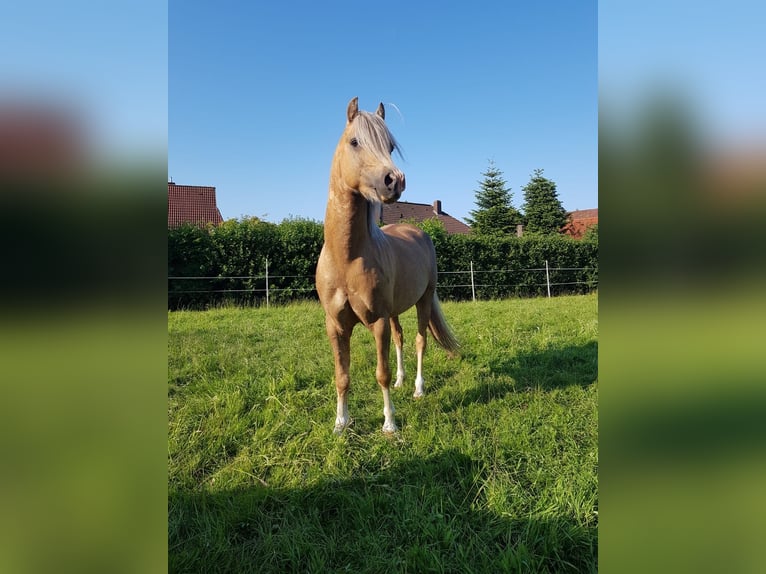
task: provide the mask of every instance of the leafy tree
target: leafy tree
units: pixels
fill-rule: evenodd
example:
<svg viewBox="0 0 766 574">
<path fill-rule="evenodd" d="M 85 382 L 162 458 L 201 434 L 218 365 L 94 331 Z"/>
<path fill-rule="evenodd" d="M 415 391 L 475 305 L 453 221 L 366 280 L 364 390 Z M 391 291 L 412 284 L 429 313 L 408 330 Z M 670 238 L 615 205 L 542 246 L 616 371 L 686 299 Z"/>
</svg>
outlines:
<svg viewBox="0 0 766 574">
<path fill-rule="evenodd" d="M 479 182 L 481 188 L 476 191 L 476 201 L 477 209 L 470 212 L 470 216 L 466 220 L 476 235 L 507 235 L 515 233 L 516 225 L 522 222 L 522 216 L 512 205 L 512 195 L 510 189 L 506 187 L 506 183 L 500 170 L 495 167 L 494 162 L 490 161 L 487 170 L 483 173 L 484 179 Z"/>
<path fill-rule="evenodd" d="M 597 223 L 588 227 L 585 232 L 583 236 L 583 240 L 588 241 L 592 241 L 598 243 L 598 225 Z"/>
<path fill-rule="evenodd" d="M 443 222 L 434 216 L 433 218 L 423 220 L 414 224 L 427 233 L 435 244 L 439 241 L 443 241 L 448 235 Z"/>
<path fill-rule="evenodd" d="M 558 198 L 555 182 L 543 177 L 543 169 L 536 169 L 527 185 L 522 188 L 524 195 L 525 230 L 532 233 L 553 234 L 558 234 L 567 221 L 567 213 Z"/>
</svg>

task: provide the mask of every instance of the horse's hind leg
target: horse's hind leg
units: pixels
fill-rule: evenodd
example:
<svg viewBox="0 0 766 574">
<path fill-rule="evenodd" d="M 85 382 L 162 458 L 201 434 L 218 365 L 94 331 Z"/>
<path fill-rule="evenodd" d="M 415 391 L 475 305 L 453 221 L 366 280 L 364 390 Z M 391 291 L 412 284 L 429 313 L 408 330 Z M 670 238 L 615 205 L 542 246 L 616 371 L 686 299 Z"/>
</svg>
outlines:
<svg viewBox="0 0 766 574">
<path fill-rule="evenodd" d="M 418 399 L 424 395 L 424 381 L 422 371 L 423 359 L 427 343 L 427 331 L 431 313 L 433 297 L 431 292 L 427 292 L 417 303 L 417 313 L 418 331 L 416 337 L 417 370 L 415 382 L 415 390 L 413 396 Z"/>
<path fill-rule="evenodd" d="M 403 360 L 403 331 L 397 316 L 390 319 L 392 334 L 396 352 L 397 360 L 396 382 L 395 382 L 394 387 L 401 387 L 405 376 L 405 372 Z"/>
</svg>

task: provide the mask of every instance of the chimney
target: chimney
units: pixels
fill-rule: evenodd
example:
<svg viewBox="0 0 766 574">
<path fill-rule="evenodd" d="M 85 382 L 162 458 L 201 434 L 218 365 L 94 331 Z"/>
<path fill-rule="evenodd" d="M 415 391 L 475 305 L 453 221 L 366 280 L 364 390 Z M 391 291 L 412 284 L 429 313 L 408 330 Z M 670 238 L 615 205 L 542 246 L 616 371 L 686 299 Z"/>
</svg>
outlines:
<svg viewBox="0 0 766 574">
<path fill-rule="evenodd" d="M 516 233 L 517 237 L 522 237 L 523 233 L 523 227 L 525 227 L 521 224 L 517 224 L 516 227 Z"/>
<path fill-rule="evenodd" d="M 435 200 L 433 204 L 433 209 L 434 213 L 438 215 L 442 213 L 441 202 L 440 200 Z"/>
</svg>

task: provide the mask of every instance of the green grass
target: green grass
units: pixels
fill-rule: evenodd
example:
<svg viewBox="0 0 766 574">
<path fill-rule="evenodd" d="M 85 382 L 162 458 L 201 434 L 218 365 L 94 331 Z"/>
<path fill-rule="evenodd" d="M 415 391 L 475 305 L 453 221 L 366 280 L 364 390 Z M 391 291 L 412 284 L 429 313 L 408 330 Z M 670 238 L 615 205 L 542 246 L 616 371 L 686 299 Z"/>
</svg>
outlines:
<svg viewBox="0 0 766 574">
<path fill-rule="evenodd" d="M 400 432 L 392 438 L 382 434 L 382 397 L 375 379 L 375 349 L 371 334 L 357 325 L 352 342 L 350 413 L 355 422 L 341 437 L 332 435 L 336 404 L 331 350 L 324 334 L 323 312 L 316 302 L 279 307 L 169 313 L 169 571 L 180 572 L 585 572 L 597 570 L 597 326 L 597 295 L 443 304 L 444 311 L 462 345 L 461 357 L 451 359 L 430 340 L 424 367 L 426 398 L 413 400 L 415 310 L 403 315 L 407 377 L 403 389 L 391 389 Z"/>
</svg>

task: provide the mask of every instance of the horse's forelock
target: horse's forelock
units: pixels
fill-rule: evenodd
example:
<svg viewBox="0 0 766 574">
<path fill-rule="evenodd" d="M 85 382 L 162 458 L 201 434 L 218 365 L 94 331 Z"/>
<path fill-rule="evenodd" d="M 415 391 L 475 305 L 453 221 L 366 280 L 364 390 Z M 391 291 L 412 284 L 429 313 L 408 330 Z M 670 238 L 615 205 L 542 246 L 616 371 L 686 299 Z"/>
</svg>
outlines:
<svg viewBox="0 0 766 574">
<path fill-rule="evenodd" d="M 375 154 L 386 158 L 390 156 L 392 147 L 402 158 L 400 146 L 388 129 L 384 121 L 379 115 L 370 113 L 365 111 L 360 111 L 356 117 L 354 122 L 355 136 L 361 146 Z"/>
</svg>

